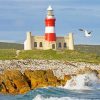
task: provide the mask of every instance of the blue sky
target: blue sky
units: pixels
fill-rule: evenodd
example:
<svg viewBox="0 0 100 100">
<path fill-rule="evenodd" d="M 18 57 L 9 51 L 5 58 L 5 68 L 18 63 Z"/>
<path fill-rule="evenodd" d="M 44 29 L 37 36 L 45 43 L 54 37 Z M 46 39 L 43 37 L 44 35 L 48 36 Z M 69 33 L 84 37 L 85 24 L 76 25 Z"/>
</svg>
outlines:
<svg viewBox="0 0 100 100">
<path fill-rule="evenodd" d="M 0 0 L 0 41 L 20 42 L 24 42 L 26 36 L 26 32 L 28 31 L 32 31 L 32 34 L 35 35 L 44 35 L 45 25 L 44 26 L 44 21 L 46 14 L 46 10 L 48 6 L 49 5 L 51 5 L 53 7 L 55 16 L 56 18 L 56 34 L 59 36 L 65 36 L 69 33 L 68 32 L 74 32 L 75 44 L 99 44 L 100 46 L 100 0 Z M 87 38 L 84 35 L 84 34 L 77 30 L 80 28 L 83 28 L 93 32 L 91 37 Z"/>
</svg>

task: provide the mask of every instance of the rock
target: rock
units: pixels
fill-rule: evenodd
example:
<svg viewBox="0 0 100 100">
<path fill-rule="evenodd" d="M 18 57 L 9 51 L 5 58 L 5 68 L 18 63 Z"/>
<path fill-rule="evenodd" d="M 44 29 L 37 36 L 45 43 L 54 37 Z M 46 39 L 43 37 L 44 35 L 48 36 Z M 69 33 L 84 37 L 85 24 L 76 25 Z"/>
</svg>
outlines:
<svg viewBox="0 0 100 100">
<path fill-rule="evenodd" d="M 76 74 L 81 74 L 93 72 L 93 70 L 91 68 L 87 67 L 83 68 L 81 68 L 77 70 Z"/>
<path fill-rule="evenodd" d="M 31 89 L 33 89 L 39 86 L 40 83 L 42 87 L 42 83 L 46 81 L 45 79 L 45 75 L 46 71 L 40 70 L 36 70 L 34 71 L 30 70 L 26 70 L 24 73 L 25 76 L 31 87 Z"/>
<path fill-rule="evenodd" d="M 55 76 L 54 75 L 52 70 L 47 70 L 46 73 L 47 80 L 48 82 L 52 82 L 56 83 L 57 81 L 57 77 Z"/>
<path fill-rule="evenodd" d="M 57 86 L 55 85 L 58 84 L 57 79 L 56 75 L 55 77 L 52 70 L 46 70 L 48 71 L 40 70 L 36 70 L 34 71 L 30 70 L 26 70 L 24 73 L 24 74 L 26 77 L 31 86 L 31 90 L 32 89 L 39 87 L 53 86 Z"/>
<path fill-rule="evenodd" d="M 31 78 L 31 89 L 33 89 L 37 87 L 38 85 L 37 79 Z"/>
<path fill-rule="evenodd" d="M 93 72 L 97 73 L 98 76 L 100 74 L 100 70 L 97 72 L 96 70 L 92 70 L 92 69 L 87 67 L 83 67 L 83 68 L 76 70 L 76 73 L 78 74 L 72 74 L 74 73 L 68 74 L 64 74 L 65 72 L 62 71 L 63 75 L 64 76 L 63 79 L 56 77 L 56 75 L 55 75 L 53 70 L 47 69 L 49 70 L 29 70 L 31 69 L 25 70 L 23 74 L 22 73 L 21 71 L 12 69 L 13 70 L 5 70 L 3 74 L 0 74 L 0 92 L 3 93 L 18 94 L 22 94 L 28 92 L 30 90 L 37 88 L 49 86 L 54 86 L 54 87 L 63 85 L 61 86 L 64 86 L 65 85 L 67 81 L 71 79 L 71 75 L 74 75 L 88 73 Z M 58 68 L 57 70 L 59 70 Z"/>
<path fill-rule="evenodd" d="M 67 81 L 71 79 L 71 75 L 65 75 L 64 78 L 64 80 L 61 80 L 61 85 L 64 86 L 65 85 Z"/>
<path fill-rule="evenodd" d="M 30 88 L 22 73 L 20 71 L 16 70 L 5 70 L 4 73 L 4 77 L 5 75 L 4 80 L 4 84 L 5 84 L 7 89 L 9 93 L 16 93 L 16 92 L 20 93 L 20 90 L 21 92 L 23 88 L 26 88 L 28 89 L 24 89 L 24 92 L 22 93 L 28 92 L 26 91 L 25 90 L 28 90 L 29 92 Z"/>
<path fill-rule="evenodd" d="M 30 91 L 30 88 L 28 87 L 24 87 L 20 89 L 19 93 L 22 94 L 26 93 L 26 92 Z"/>
<path fill-rule="evenodd" d="M 71 79 L 71 75 L 65 75 L 64 78 L 65 83 L 66 82 Z"/>
<path fill-rule="evenodd" d="M 5 79 L 5 82 L 4 83 L 8 92 L 12 94 L 15 93 L 16 93 L 16 89 L 14 87 L 12 83 L 9 79 Z"/>
<path fill-rule="evenodd" d="M 36 70 L 34 71 L 30 70 L 26 70 L 24 73 L 25 76 L 30 85 L 31 89 L 33 89 L 39 87 L 53 86 L 57 86 L 64 85 L 67 81 L 67 80 L 71 79 L 71 76 L 69 75 L 65 75 L 63 80 L 61 79 L 57 79 L 56 75 L 55 77 L 52 70 L 45 70 L 47 71 L 41 70 Z"/>
<path fill-rule="evenodd" d="M 7 87 L 4 82 L 5 82 L 5 76 L 1 74 L 0 75 L 0 92 L 4 93 L 8 93 Z"/>
<path fill-rule="evenodd" d="M 2 83 L 2 85 L 0 87 L 1 87 L 0 92 L 6 94 L 4 93 L 8 93 L 8 92 L 4 83 Z"/>
<path fill-rule="evenodd" d="M 30 81 L 31 85 L 31 89 L 33 89 L 37 87 L 41 87 L 39 86 L 43 87 L 45 82 L 47 81 L 45 80 L 47 80 L 45 76 L 46 72 L 47 71 L 41 70 L 36 70 L 34 71 L 30 70 L 26 70 L 24 73 L 29 83 Z"/>
<path fill-rule="evenodd" d="M 22 94 L 27 92 L 31 89 L 39 88 L 40 87 L 52 86 L 56 87 L 57 86 L 64 85 L 68 79 L 69 80 L 71 78 L 70 75 L 65 75 L 63 80 L 59 79 L 57 79 L 56 75 L 55 77 L 52 70 L 25 70 L 24 74 L 23 74 L 18 70 L 5 70 L 3 75 L 2 73 L 0 76 L 0 91 L 3 93 L 18 94 Z"/>
</svg>

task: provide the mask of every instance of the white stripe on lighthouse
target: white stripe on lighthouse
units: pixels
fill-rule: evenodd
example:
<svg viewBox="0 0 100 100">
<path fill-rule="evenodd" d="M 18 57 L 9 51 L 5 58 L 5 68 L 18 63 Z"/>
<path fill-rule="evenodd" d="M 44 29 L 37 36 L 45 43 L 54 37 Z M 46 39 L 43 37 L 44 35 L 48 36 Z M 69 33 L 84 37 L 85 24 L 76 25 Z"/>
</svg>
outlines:
<svg viewBox="0 0 100 100">
<path fill-rule="evenodd" d="M 48 27 L 45 28 L 45 33 L 54 33 L 55 32 L 55 28 L 53 27 L 48 26 Z"/>
<path fill-rule="evenodd" d="M 47 14 L 47 19 L 51 19 L 55 17 L 53 16 L 48 16 Z"/>
</svg>

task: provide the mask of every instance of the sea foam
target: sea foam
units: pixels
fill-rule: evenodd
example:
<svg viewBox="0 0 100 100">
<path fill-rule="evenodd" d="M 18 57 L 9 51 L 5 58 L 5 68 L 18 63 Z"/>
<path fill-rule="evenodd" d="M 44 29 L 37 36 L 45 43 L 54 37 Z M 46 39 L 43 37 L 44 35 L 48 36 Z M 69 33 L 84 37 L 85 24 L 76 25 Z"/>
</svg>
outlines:
<svg viewBox="0 0 100 100">
<path fill-rule="evenodd" d="M 97 76 L 96 73 L 92 72 L 91 73 L 81 74 L 80 74 L 76 76 L 72 77 L 72 79 L 68 81 L 64 87 L 64 88 L 69 89 L 100 89 L 100 81 Z"/>
<path fill-rule="evenodd" d="M 59 97 L 53 97 L 45 98 L 40 95 L 38 95 L 32 100 L 93 100 L 91 99 L 84 99 L 72 97 L 63 97 L 57 98 Z M 96 100 L 97 100 L 97 99 L 96 98 Z M 98 100 L 99 100 L 99 99 L 98 98 Z"/>
</svg>

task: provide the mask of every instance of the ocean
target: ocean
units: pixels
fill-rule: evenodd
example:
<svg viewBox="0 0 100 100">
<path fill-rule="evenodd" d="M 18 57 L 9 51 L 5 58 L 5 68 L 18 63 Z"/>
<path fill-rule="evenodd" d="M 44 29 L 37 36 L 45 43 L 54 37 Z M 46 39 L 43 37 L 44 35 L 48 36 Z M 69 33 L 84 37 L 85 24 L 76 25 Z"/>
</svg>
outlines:
<svg viewBox="0 0 100 100">
<path fill-rule="evenodd" d="M 75 76 L 70 80 L 68 81 L 64 87 L 60 86 L 61 87 L 50 87 L 38 88 L 27 93 L 23 95 L 2 95 L 1 93 L 0 98 L 0 100 L 100 100 L 100 82 L 98 78 L 95 73 L 88 73 L 90 74 L 86 74 Z"/>
</svg>

